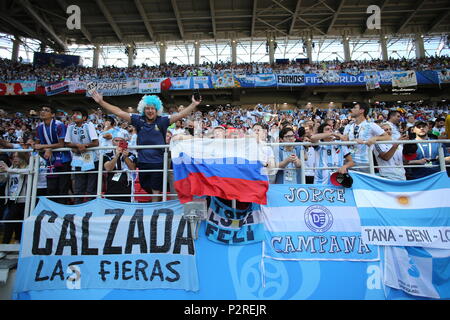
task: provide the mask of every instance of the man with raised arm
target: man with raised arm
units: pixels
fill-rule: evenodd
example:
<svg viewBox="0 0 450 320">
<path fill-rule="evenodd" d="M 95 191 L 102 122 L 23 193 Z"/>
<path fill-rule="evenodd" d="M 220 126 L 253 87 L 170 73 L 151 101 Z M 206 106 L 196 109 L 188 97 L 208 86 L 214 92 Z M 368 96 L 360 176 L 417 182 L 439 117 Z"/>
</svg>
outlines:
<svg viewBox="0 0 450 320">
<path fill-rule="evenodd" d="M 370 109 L 369 105 L 362 103 L 356 103 L 351 110 L 351 115 L 355 120 L 354 122 L 346 127 L 343 134 L 343 141 L 355 141 L 359 144 L 350 147 L 352 158 L 356 167 L 367 167 L 365 168 L 352 168 L 352 170 L 361 172 L 370 173 L 369 164 L 369 155 L 368 148 L 376 142 L 379 141 L 386 141 L 392 138 L 383 129 L 373 122 L 368 122 L 367 118 Z"/>
<path fill-rule="evenodd" d="M 111 104 L 103 100 L 103 96 L 96 91 L 92 91 L 92 98 L 102 107 L 108 112 L 112 113 L 133 125 L 137 130 L 137 145 L 165 145 L 165 138 L 168 127 L 173 123 L 186 117 L 194 111 L 201 101 L 197 101 L 192 96 L 192 103 L 180 112 L 169 117 L 162 117 L 163 106 L 161 101 L 157 95 L 144 95 L 140 101 L 137 108 L 139 114 L 130 114 Z M 142 149 L 138 150 L 138 163 L 137 165 L 140 170 L 163 170 L 164 150 L 160 148 L 158 149 Z M 163 189 L 163 172 L 139 172 L 139 180 L 142 188 L 149 194 L 161 194 Z M 152 197 L 152 202 L 161 201 L 161 197 Z"/>
</svg>

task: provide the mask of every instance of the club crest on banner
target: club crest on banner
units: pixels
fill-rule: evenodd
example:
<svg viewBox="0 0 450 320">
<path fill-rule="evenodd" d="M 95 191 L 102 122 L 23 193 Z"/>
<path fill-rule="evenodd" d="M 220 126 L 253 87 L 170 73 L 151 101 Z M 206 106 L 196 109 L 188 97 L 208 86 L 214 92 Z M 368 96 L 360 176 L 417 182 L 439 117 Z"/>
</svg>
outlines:
<svg viewBox="0 0 450 320">
<path fill-rule="evenodd" d="M 304 215 L 306 225 L 311 231 L 319 233 L 323 233 L 330 229 L 333 223 L 333 216 L 330 211 L 326 207 L 318 205 L 314 205 L 307 208 Z"/>
</svg>

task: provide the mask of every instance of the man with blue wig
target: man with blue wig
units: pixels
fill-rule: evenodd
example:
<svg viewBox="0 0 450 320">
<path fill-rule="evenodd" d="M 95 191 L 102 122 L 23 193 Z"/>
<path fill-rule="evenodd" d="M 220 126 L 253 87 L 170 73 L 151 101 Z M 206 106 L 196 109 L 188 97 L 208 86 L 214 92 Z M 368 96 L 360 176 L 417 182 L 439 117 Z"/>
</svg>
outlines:
<svg viewBox="0 0 450 320">
<path fill-rule="evenodd" d="M 165 145 L 165 139 L 167 130 L 170 125 L 186 117 L 201 103 L 192 97 L 192 103 L 180 112 L 169 117 L 162 117 L 163 106 L 161 101 L 157 95 L 144 95 L 140 101 L 137 108 L 139 114 L 131 114 L 124 111 L 118 107 L 110 104 L 103 100 L 103 96 L 96 91 L 92 91 L 92 98 L 102 107 L 107 111 L 132 124 L 137 130 L 137 145 Z M 164 150 L 160 148 L 158 149 L 142 149 L 138 150 L 138 163 L 137 165 L 140 170 L 163 170 Z M 142 188 L 149 194 L 161 194 L 163 189 L 163 173 L 162 172 L 139 172 L 139 180 Z M 152 196 L 152 202 L 161 201 L 161 197 Z"/>
</svg>

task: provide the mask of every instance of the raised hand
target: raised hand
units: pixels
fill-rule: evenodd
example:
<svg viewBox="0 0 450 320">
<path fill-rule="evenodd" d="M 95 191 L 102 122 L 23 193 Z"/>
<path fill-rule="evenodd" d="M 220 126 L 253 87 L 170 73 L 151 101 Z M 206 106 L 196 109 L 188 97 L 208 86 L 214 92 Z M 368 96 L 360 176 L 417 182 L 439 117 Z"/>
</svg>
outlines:
<svg viewBox="0 0 450 320">
<path fill-rule="evenodd" d="M 103 95 L 98 92 L 98 91 L 94 89 L 91 93 L 91 97 L 93 98 L 96 103 L 101 104 L 99 103 L 103 102 Z"/>
</svg>

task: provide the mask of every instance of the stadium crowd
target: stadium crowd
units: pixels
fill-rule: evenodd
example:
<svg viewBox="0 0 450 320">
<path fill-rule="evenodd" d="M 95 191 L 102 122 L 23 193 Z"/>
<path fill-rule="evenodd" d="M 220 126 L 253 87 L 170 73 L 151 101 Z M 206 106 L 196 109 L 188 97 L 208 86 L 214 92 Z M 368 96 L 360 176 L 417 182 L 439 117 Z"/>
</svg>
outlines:
<svg viewBox="0 0 450 320">
<path fill-rule="evenodd" d="M 325 110 L 309 104 L 290 110 L 283 110 L 272 105 L 259 104 L 249 109 L 228 105 L 211 107 L 203 106 L 193 96 L 191 105 L 170 108 L 163 114 L 164 107 L 157 96 L 144 96 L 137 107 L 136 113 L 130 114 L 104 100 L 100 94 L 93 92 L 92 97 L 101 107 L 89 114 L 84 108 L 76 108 L 69 113 L 59 110 L 48 104 L 36 106 L 39 111 L 25 115 L 20 113 L 9 114 L 0 109 L 0 149 L 29 149 L 33 152 L 0 152 L 0 196 L 7 197 L 0 209 L 0 220 L 23 220 L 27 185 L 26 175 L 32 154 L 38 154 L 40 173 L 37 185 L 38 195 L 54 196 L 53 200 L 64 204 L 78 204 L 91 199 L 97 192 L 97 172 L 102 158 L 104 175 L 103 184 L 100 188 L 105 197 L 122 201 L 160 201 L 163 188 L 163 149 L 135 149 L 140 145 L 163 145 L 175 140 L 199 137 L 208 139 L 250 137 L 269 144 L 263 146 L 266 170 L 270 183 L 300 183 L 304 172 L 308 184 L 329 184 L 333 172 L 344 174 L 350 169 L 369 173 L 369 147 L 374 144 L 373 157 L 376 165 L 385 166 L 376 169 L 376 174 L 389 179 L 400 180 L 417 179 L 439 171 L 439 148 L 443 148 L 445 162 L 450 163 L 448 145 L 436 144 L 375 144 L 387 140 L 441 139 L 450 138 L 449 103 L 430 104 L 422 101 L 402 104 L 378 102 L 370 106 L 364 103 L 354 103 L 337 108 L 332 102 Z M 171 64 L 156 66 L 137 66 L 129 68 L 106 67 L 102 68 L 72 67 L 62 69 L 54 66 L 36 67 L 30 64 L 16 63 L 0 58 L 0 82 L 12 80 L 34 80 L 48 82 L 70 79 L 86 80 L 103 78 L 201 76 L 230 72 L 237 73 L 299 73 L 337 71 L 355 74 L 365 70 L 437 70 L 449 68 L 449 57 L 431 57 L 416 60 L 363 61 L 343 63 L 332 61 L 310 64 L 294 61 L 284 64 L 247 63 L 234 65 L 230 63 L 205 64 L 198 66 L 186 66 Z M 20 239 L 20 223 L 10 223 L 3 226 L 3 244 Z M 313 145 L 321 141 L 355 141 L 356 145 Z M 174 195 L 173 172 L 169 170 L 167 190 Z M 312 143 L 305 146 L 278 146 L 280 142 L 288 143 L 301 142 Z M 94 151 L 88 149 L 97 146 L 110 148 L 106 150 Z M 68 147 L 72 151 L 53 151 L 63 147 Z M 303 149 L 305 164 L 301 161 Z"/>
<path fill-rule="evenodd" d="M 221 74 L 228 72 L 239 74 L 290 73 L 314 73 L 326 71 L 337 71 L 352 74 L 358 74 L 364 71 L 391 71 L 414 70 L 418 71 L 429 70 L 438 70 L 450 68 L 450 57 L 442 57 L 429 57 L 421 59 L 393 59 L 386 61 L 378 60 L 362 61 L 340 62 L 336 60 L 310 64 L 300 61 L 291 61 L 285 64 L 247 63 L 233 64 L 229 62 L 207 63 L 198 66 L 190 65 L 179 65 L 171 63 L 155 66 L 142 65 L 129 68 L 123 68 L 112 66 L 97 68 L 77 66 L 62 68 L 54 66 L 38 66 L 16 62 L 6 59 L 0 59 L 0 82 L 19 80 L 35 80 L 42 83 L 55 82 L 67 79 L 89 80 L 102 79 L 142 78 L 163 77 L 207 76 Z"/>
<path fill-rule="evenodd" d="M 162 149 L 134 150 L 135 145 L 154 145 L 169 144 L 172 139 L 186 139 L 194 137 L 213 138 L 233 138 L 252 136 L 270 144 L 265 148 L 267 173 L 271 183 L 301 183 L 301 150 L 305 149 L 305 167 L 306 183 L 330 184 L 330 175 L 334 172 L 347 173 L 349 169 L 368 172 L 368 153 L 366 148 L 378 141 L 392 140 L 443 139 L 448 137 L 445 127 L 445 120 L 450 121 L 449 104 L 441 103 L 433 107 L 425 103 L 394 104 L 380 103 L 370 106 L 360 102 L 339 109 L 332 103 L 325 109 L 316 108 L 310 103 L 292 110 L 280 110 L 273 106 L 259 104 L 250 110 L 228 105 L 211 108 L 198 107 L 200 102 L 192 98 L 192 104 L 187 107 L 181 106 L 162 115 L 163 106 L 157 96 L 144 96 L 137 109 L 138 114 L 129 114 L 107 103 L 100 94 L 94 93 L 93 98 L 102 107 L 90 114 L 81 108 L 68 113 L 54 109 L 51 105 L 41 105 L 39 113 L 28 117 L 20 113 L 8 114 L 0 109 L 0 149 L 31 149 L 40 155 L 40 172 L 38 184 L 38 195 L 59 196 L 55 201 L 67 204 L 77 204 L 90 199 L 87 195 L 95 195 L 97 191 L 97 173 L 74 174 L 78 171 L 88 172 L 98 170 L 99 157 L 103 157 L 105 177 L 102 189 L 107 198 L 123 201 L 142 201 L 136 194 L 151 194 L 150 201 L 160 201 L 163 178 L 162 172 L 132 172 L 137 168 L 141 170 L 162 170 Z M 410 145 L 388 144 L 376 144 L 373 153 L 374 159 L 379 166 L 396 166 L 396 168 L 380 168 L 375 171 L 377 175 L 396 180 L 416 179 L 439 171 L 439 148 L 443 146 L 446 163 L 450 163 L 448 145 L 432 144 Z M 22 220 L 27 182 L 25 173 L 29 165 L 30 153 L 16 152 L 0 152 L 0 194 L 7 196 L 2 216 L 3 220 Z M 277 146 L 269 143 L 330 141 L 357 141 L 357 146 Z M 10 243 L 14 233 L 16 241 L 21 238 L 19 224 L 9 223 L 5 229 L 2 243 Z M 169 172 L 168 191 L 174 194 L 173 172 Z M 111 150 L 91 151 L 86 149 L 99 146 L 109 146 Z M 60 152 L 52 150 L 68 146 L 72 151 Z M 420 166 L 415 168 L 405 168 L 404 164 Z"/>
</svg>

